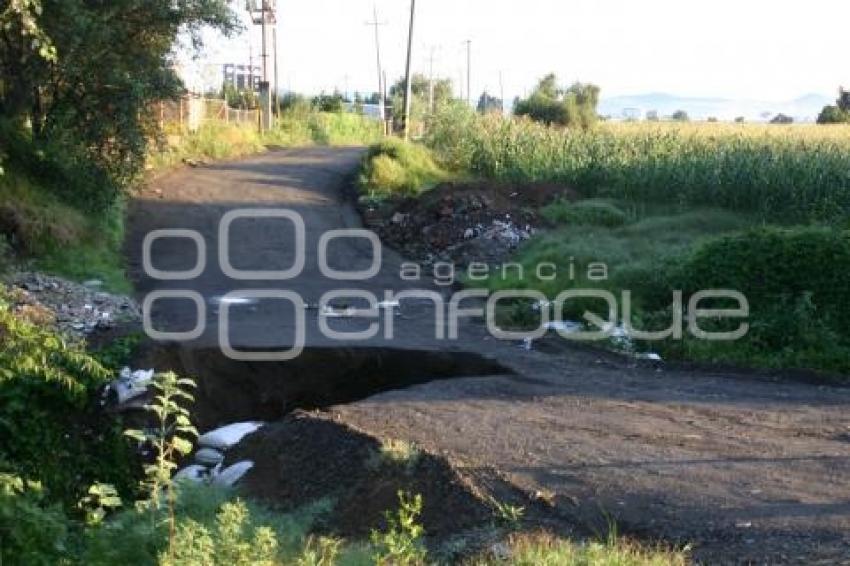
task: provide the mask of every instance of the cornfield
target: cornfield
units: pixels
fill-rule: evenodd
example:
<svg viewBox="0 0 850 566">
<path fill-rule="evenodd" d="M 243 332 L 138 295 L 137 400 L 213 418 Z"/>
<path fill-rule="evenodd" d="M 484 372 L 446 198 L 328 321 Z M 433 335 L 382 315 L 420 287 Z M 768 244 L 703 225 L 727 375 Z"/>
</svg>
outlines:
<svg viewBox="0 0 850 566">
<path fill-rule="evenodd" d="M 774 221 L 809 221 L 845 223 L 850 215 L 850 126 L 638 123 L 602 124 L 589 130 L 547 127 L 524 119 L 506 119 L 496 116 L 479 116 L 464 109 L 453 108 L 433 118 L 425 141 L 446 165 L 490 178 L 514 182 L 542 181 L 569 184 L 587 196 L 611 197 L 636 202 L 663 202 L 685 206 L 706 205 L 755 214 Z"/>
</svg>

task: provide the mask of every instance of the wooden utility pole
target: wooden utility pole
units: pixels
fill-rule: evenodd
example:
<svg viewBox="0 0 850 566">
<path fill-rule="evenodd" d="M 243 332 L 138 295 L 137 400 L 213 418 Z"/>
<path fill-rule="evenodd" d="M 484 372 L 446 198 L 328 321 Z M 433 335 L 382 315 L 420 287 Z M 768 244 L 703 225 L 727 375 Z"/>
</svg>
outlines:
<svg viewBox="0 0 850 566">
<path fill-rule="evenodd" d="M 412 52 L 415 12 L 415 0 L 411 0 L 410 18 L 405 78 L 404 115 L 404 140 L 409 139 L 411 102 L 412 96 L 412 79 L 411 74 Z"/>
<path fill-rule="evenodd" d="M 383 82 L 383 72 L 382 67 L 380 47 L 379 26 L 387 24 L 378 21 L 377 7 L 373 4 L 373 21 L 366 24 L 374 27 L 378 78 L 378 87 L 379 111 L 382 121 L 386 121 L 385 98 L 385 90 Z"/>
</svg>

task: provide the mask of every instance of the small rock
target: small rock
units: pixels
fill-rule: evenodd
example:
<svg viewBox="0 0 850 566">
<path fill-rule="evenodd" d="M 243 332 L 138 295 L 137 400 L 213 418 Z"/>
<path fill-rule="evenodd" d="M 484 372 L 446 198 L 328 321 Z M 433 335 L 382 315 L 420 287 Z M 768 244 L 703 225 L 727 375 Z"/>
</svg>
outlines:
<svg viewBox="0 0 850 566">
<path fill-rule="evenodd" d="M 490 552 L 493 557 L 497 560 L 502 561 L 507 561 L 512 557 L 512 552 L 510 548 L 506 543 L 502 542 L 497 542 L 490 547 Z"/>
</svg>

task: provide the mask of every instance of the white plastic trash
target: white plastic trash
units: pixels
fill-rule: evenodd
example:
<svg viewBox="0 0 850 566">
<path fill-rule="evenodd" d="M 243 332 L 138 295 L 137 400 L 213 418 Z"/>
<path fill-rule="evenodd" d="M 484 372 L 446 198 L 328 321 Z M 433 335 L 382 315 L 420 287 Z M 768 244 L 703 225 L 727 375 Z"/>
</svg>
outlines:
<svg viewBox="0 0 850 566">
<path fill-rule="evenodd" d="M 217 485 L 228 486 L 234 486 L 255 464 L 251 461 L 240 461 L 226 468 L 213 477 L 213 483 Z"/>
<path fill-rule="evenodd" d="M 652 352 L 647 352 L 645 353 L 637 353 L 636 356 L 639 359 L 643 360 L 658 361 L 663 361 L 660 355 L 656 353 Z"/>
<path fill-rule="evenodd" d="M 224 459 L 224 454 L 217 450 L 212 448 L 202 448 L 194 454 L 194 460 L 199 464 L 207 466 L 215 466 L 221 463 Z"/>
<path fill-rule="evenodd" d="M 114 394 L 115 401 L 120 405 L 129 401 L 146 393 L 151 382 L 154 376 L 154 369 L 132 371 L 130 368 L 126 367 L 121 370 L 118 378 L 109 384 L 109 391 Z"/>
<path fill-rule="evenodd" d="M 175 481 L 184 480 L 199 483 L 203 481 L 208 474 L 208 468 L 205 466 L 197 464 L 193 464 L 185 467 L 176 472 L 173 478 Z"/>
<path fill-rule="evenodd" d="M 201 446 L 215 449 L 220 451 L 224 451 L 237 444 L 246 436 L 254 432 L 263 426 L 263 422 L 241 422 L 224 426 L 207 432 L 200 436 L 197 443 Z"/>
<path fill-rule="evenodd" d="M 546 329 L 566 333 L 573 333 L 583 331 L 583 325 L 578 322 L 566 320 L 561 320 L 559 321 L 550 321 L 546 323 Z"/>
</svg>

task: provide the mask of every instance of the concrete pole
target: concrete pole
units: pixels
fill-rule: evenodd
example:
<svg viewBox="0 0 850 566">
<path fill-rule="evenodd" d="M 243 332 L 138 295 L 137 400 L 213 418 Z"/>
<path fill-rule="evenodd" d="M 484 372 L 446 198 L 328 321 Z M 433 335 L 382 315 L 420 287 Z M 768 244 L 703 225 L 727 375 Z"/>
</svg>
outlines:
<svg viewBox="0 0 850 566">
<path fill-rule="evenodd" d="M 404 111 L 404 140 L 409 139 L 410 125 L 410 119 L 412 96 L 412 79 L 411 75 L 412 53 L 413 36 L 415 15 L 415 0 L 411 0 L 410 18 L 408 42 L 405 82 Z"/>
</svg>

